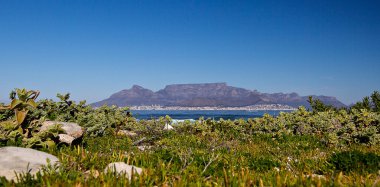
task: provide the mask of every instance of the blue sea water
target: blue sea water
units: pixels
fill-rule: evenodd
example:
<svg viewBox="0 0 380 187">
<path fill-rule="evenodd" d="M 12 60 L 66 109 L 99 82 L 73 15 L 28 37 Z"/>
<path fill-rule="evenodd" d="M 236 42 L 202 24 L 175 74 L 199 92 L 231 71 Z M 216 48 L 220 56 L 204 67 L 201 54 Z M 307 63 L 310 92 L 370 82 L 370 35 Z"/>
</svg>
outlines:
<svg viewBox="0 0 380 187">
<path fill-rule="evenodd" d="M 220 118 L 233 120 L 238 119 L 244 119 L 262 117 L 266 113 L 275 116 L 279 115 L 280 112 L 289 112 L 291 111 L 268 110 L 252 111 L 238 110 L 132 110 L 131 112 L 134 117 L 140 120 L 145 119 L 156 119 L 162 116 L 166 116 L 167 115 L 176 120 L 185 120 L 190 119 L 196 120 L 200 118 L 200 117 L 204 117 L 205 119 L 209 118 L 219 120 Z"/>
</svg>

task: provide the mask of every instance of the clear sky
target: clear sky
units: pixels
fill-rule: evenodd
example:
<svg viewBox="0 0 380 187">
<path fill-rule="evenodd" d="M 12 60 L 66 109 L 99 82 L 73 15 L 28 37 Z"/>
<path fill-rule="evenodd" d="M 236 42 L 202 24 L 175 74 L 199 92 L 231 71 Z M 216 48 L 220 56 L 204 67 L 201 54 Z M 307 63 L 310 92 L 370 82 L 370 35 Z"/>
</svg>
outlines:
<svg viewBox="0 0 380 187">
<path fill-rule="evenodd" d="M 380 0 L 288 0 L 271 1 L 267 0 L 229 1 L 215 0 L 211 1 L 159 0 L 136 1 L 128 0 L 82 0 L 78 1 L 70 0 L 0 0 L 0 101 L 8 101 L 8 93 L 14 88 L 40 89 L 42 98 L 55 98 L 56 93 L 70 92 L 75 100 L 85 100 L 92 102 L 107 98 L 113 93 L 136 84 L 156 91 L 168 84 L 187 83 L 226 82 L 230 85 L 269 93 L 278 92 L 296 92 L 302 95 L 314 94 L 335 96 L 346 104 L 352 103 L 380 88 Z"/>
</svg>

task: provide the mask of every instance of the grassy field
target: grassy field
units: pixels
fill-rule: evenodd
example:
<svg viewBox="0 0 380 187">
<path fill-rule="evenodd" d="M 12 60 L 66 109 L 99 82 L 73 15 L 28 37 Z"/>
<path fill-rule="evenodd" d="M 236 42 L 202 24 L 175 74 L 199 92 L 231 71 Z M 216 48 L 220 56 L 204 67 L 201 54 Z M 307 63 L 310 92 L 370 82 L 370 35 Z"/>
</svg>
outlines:
<svg viewBox="0 0 380 187">
<path fill-rule="evenodd" d="M 189 121 L 172 125 L 174 129 L 165 131 L 165 126 L 172 121 L 169 116 L 158 119 L 138 121 L 132 117 L 126 116 L 124 109 L 106 106 L 94 109 L 82 103 L 68 102 L 68 98 L 62 97 L 62 101 L 56 102 L 49 100 L 39 101 L 34 109 L 30 108 L 23 124 L 37 124 L 44 120 L 73 121 L 87 129 L 81 143 L 73 146 L 44 144 L 55 132 L 49 136 L 35 135 L 39 142 L 31 142 L 29 137 L 22 134 L 18 136 L 11 133 L 15 131 L 4 128 L 4 123 L 13 119 L 14 113 L 9 109 L 0 113 L 1 131 L 3 137 L 0 142 L 0 146 L 13 145 L 38 149 L 55 155 L 60 159 L 61 165 L 54 168 L 45 168 L 45 174 L 34 177 L 27 175 L 20 176 L 18 184 L 0 177 L 0 186 L 380 186 L 380 113 L 363 109 L 341 110 L 311 111 L 301 108 L 291 113 L 283 113 L 276 117 L 265 115 L 261 118 L 234 121 L 224 120 L 199 119 L 193 123 Z M 143 168 L 142 175 L 134 175 L 130 181 L 125 176 L 103 172 L 105 167 L 112 162 L 123 162 Z M 122 136 L 117 134 L 121 129 L 135 132 L 137 136 Z"/>
</svg>

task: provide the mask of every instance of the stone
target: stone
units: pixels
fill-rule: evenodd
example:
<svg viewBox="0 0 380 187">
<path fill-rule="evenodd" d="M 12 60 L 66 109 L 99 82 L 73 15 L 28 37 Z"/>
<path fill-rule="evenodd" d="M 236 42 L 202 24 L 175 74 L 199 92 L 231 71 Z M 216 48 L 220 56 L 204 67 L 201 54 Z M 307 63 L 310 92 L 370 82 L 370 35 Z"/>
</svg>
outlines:
<svg viewBox="0 0 380 187">
<path fill-rule="evenodd" d="M 149 150 L 152 149 L 152 146 L 147 146 L 141 145 L 143 146 L 137 146 L 137 148 L 141 151 Z"/>
<path fill-rule="evenodd" d="M 76 123 L 67 122 L 51 121 L 44 121 L 40 130 L 42 131 L 46 130 L 50 127 L 54 125 L 60 124 L 62 129 L 64 130 L 64 134 L 66 134 L 75 138 L 75 139 L 78 138 L 82 137 L 84 132 L 83 128 Z"/>
<path fill-rule="evenodd" d="M 50 154 L 32 149 L 28 148 L 12 147 L 2 147 L 0 150 L 0 176 L 4 176 L 8 180 L 16 180 L 18 176 L 14 173 L 21 174 L 27 174 L 28 172 L 33 176 L 40 171 L 41 168 L 45 166 L 52 165 L 52 166 L 59 165 L 59 159 L 56 157 Z"/>
<path fill-rule="evenodd" d="M 75 138 L 69 135 L 65 134 L 59 134 L 59 141 L 67 144 L 71 145 L 72 143 L 75 139 Z"/>
<path fill-rule="evenodd" d="M 324 175 L 312 174 L 310 175 L 309 176 L 309 177 L 314 178 L 316 178 L 326 180 L 326 177 Z"/>
<path fill-rule="evenodd" d="M 92 177 L 94 178 L 98 178 L 100 174 L 98 170 L 87 170 L 85 173 L 84 171 L 84 175 L 86 179 L 88 179 Z"/>
<path fill-rule="evenodd" d="M 40 131 L 45 131 L 49 129 L 51 127 L 55 125 L 60 124 L 64 132 L 63 134 L 59 134 L 59 141 L 71 145 L 75 140 L 79 139 L 83 136 L 84 130 L 83 128 L 76 123 L 65 122 L 53 121 L 45 121 L 40 128 Z"/>
<path fill-rule="evenodd" d="M 166 124 L 164 128 L 164 130 L 170 130 L 174 129 L 173 126 L 169 125 L 171 124 Z"/>
<path fill-rule="evenodd" d="M 141 175 L 140 174 L 142 173 L 142 168 L 137 167 L 132 165 L 129 165 L 123 162 L 114 162 L 109 164 L 108 164 L 106 168 L 105 167 L 104 172 L 114 172 L 120 175 L 124 175 L 123 174 L 129 179 L 131 179 L 132 174 L 132 170 L 134 175 L 137 174 Z"/>
<path fill-rule="evenodd" d="M 132 138 L 138 136 L 138 134 L 132 131 L 124 130 L 119 130 L 117 133 L 118 136 L 126 136 Z"/>
</svg>

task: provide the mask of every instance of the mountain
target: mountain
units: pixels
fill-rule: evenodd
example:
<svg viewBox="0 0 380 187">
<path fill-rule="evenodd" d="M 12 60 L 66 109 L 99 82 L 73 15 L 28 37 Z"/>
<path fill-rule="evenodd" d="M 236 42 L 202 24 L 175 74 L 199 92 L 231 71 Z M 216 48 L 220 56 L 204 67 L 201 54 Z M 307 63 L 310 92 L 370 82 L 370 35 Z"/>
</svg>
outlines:
<svg viewBox="0 0 380 187">
<path fill-rule="evenodd" d="M 234 107 L 248 106 L 258 104 L 282 104 L 297 107 L 302 105 L 308 107 L 309 105 L 307 101 L 308 96 L 300 96 L 296 93 L 291 93 L 287 94 L 283 93 L 274 93 L 272 94 L 259 92 L 236 87 L 229 86 L 225 83 L 206 83 L 202 84 L 181 84 L 167 85 L 165 88 L 155 92 L 137 85 L 135 85 L 130 89 L 123 90 L 112 95 L 107 99 L 91 104 L 96 107 L 104 105 L 131 106 L 156 105 L 167 106 L 201 107 L 209 106 Z M 330 104 L 340 108 L 346 106 L 334 97 L 324 96 L 313 96 L 314 98 L 319 99 L 326 104 Z"/>
<path fill-rule="evenodd" d="M 288 105 L 293 107 L 306 106 L 307 108 L 311 107 L 307 101 L 309 96 L 301 96 L 296 93 L 293 93 L 295 92 L 287 94 L 281 93 L 266 94 L 266 93 L 262 94 L 263 101 L 262 101 L 257 104 L 279 104 Z M 318 99 L 320 100 L 324 103 L 328 105 L 332 105 L 336 107 L 346 107 L 346 105 L 341 102 L 334 97 L 319 95 L 321 96 L 311 95 L 314 99 Z"/>
</svg>

